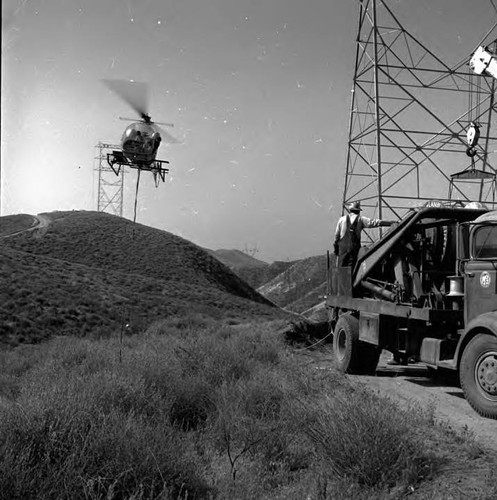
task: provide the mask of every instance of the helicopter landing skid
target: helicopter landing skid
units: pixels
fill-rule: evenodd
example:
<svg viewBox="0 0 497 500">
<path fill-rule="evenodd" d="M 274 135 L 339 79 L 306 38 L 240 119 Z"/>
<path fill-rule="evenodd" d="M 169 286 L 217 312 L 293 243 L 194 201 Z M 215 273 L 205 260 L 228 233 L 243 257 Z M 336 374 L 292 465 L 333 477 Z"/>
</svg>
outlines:
<svg viewBox="0 0 497 500">
<path fill-rule="evenodd" d="M 116 175 L 119 176 L 122 167 L 128 167 L 138 169 L 138 170 L 149 171 L 153 173 L 156 186 L 158 185 L 159 179 L 165 182 L 165 177 L 169 170 L 162 165 L 169 164 L 169 161 L 163 160 L 155 160 L 147 164 L 139 162 L 134 162 L 125 156 L 122 151 L 115 151 L 107 154 L 107 163 Z"/>
</svg>

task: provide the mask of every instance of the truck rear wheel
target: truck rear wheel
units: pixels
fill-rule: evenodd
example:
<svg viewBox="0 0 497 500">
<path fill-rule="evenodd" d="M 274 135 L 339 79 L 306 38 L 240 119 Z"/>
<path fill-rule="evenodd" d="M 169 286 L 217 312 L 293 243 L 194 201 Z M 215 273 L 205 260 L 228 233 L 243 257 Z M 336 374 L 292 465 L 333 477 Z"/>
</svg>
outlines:
<svg viewBox="0 0 497 500">
<path fill-rule="evenodd" d="M 497 419 L 497 338 L 488 334 L 477 334 L 467 345 L 462 355 L 460 369 L 460 376 L 461 386 L 464 392 L 466 399 L 476 412 L 485 417 L 490 418 Z"/>
<path fill-rule="evenodd" d="M 334 330 L 333 347 L 334 358 L 338 369 L 344 373 L 353 374 L 370 374 L 375 372 L 381 351 L 378 347 L 368 343 L 363 342 L 359 340 L 359 323 L 357 319 L 350 314 L 344 314 L 339 317 Z"/>
</svg>

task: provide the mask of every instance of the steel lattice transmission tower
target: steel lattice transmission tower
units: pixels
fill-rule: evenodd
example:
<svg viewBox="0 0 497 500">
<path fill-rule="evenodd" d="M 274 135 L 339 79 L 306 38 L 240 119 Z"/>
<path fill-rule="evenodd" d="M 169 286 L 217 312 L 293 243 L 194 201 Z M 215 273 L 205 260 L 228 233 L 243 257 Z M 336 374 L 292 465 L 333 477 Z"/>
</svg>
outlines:
<svg viewBox="0 0 497 500">
<path fill-rule="evenodd" d="M 102 212 L 107 212 L 122 217 L 123 213 L 124 173 L 124 169 L 121 170 L 120 175 L 116 176 L 115 171 L 107 164 L 107 150 L 120 150 L 122 146 L 99 142 L 95 147 L 98 150 L 95 159 L 98 163 L 95 169 L 98 173 L 98 178 L 97 211 Z"/>
<path fill-rule="evenodd" d="M 355 200 L 360 200 L 363 206 L 369 207 L 368 214 L 383 218 L 400 217 L 405 209 L 433 199 L 445 202 L 456 200 L 481 201 L 493 206 L 496 171 L 487 152 L 497 138 L 491 135 L 491 120 L 496 117 L 495 82 L 493 78 L 473 74 L 468 65 L 473 47 L 468 47 L 468 57 L 453 67 L 449 67 L 438 57 L 404 28 L 384 0 L 361 0 L 358 27 L 343 201 L 344 205 Z M 480 137 L 475 157 L 467 156 L 467 129 L 472 121 L 480 126 Z M 495 44 L 491 30 L 482 41 L 481 45 Z"/>
</svg>

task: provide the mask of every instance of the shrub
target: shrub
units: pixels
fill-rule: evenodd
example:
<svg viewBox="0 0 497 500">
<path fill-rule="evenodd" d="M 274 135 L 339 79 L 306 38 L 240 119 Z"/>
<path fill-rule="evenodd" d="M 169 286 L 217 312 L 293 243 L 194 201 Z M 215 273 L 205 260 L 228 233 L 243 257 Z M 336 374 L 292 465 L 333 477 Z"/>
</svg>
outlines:
<svg viewBox="0 0 497 500">
<path fill-rule="evenodd" d="M 198 334 L 199 330 L 203 330 L 206 328 L 215 324 L 213 320 L 209 316 L 199 313 L 192 313 L 187 315 L 177 316 L 172 316 L 164 320 L 157 321 L 148 328 L 147 333 L 152 334 L 166 334 L 168 335 L 184 333 L 189 334 Z"/>
<path fill-rule="evenodd" d="M 310 412 L 305 411 L 305 431 L 315 445 L 318 457 L 324 460 L 333 473 L 339 477 L 351 479 L 361 485 L 371 487 L 383 487 L 401 483 L 411 484 L 427 473 L 430 468 L 430 458 L 425 455 L 423 446 L 414 436 L 411 418 L 389 399 L 370 392 L 366 390 L 349 387 L 348 390 L 341 389 L 325 397 L 321 402 L 315 403 Z"/>
<path fill-rule="evenodd" d="M 262 488 L 274 488 L 282 484 L 288 483 L 292 471 L 309 467 L 312 448 L 301 431 L 299 422 L 293 419 L 290 409 L 297 395 L 295 387 L 286 383 L 285 367 L 279 366 L 277 370 L 273 366 L 259 367 L 249 378 L 227 381 L 216 391 L 216 417 L 209 431 L 211 440 L 215 445 L 219 454 L 227 459 L 233 487 L 237 484 L 244 489 L 248 488 L 247 479 L 257 477 L 257 484 Z"/>
<path fill-rule="evenodd" d="M 150 392 L 143 383 L 122 373 L 99 373 L 85 377 L 76 371 L 64 373 L 64 377 L 56 377 L 49 370 L 39 369 L 24 387 L 17 404 L 4 409 L 0 425 L 0 445 L 4 459 L 0 462 L 1 498 L 59 498 L 63 496 L 74 498 L 154 498 L 166 492 L 172 494 L 174 498 L 198 498 L 207 496 L 209 488 L 199 473 L 199 463 L 195 451 L 176 434 L 168 423 L 159 395 Z"/>
<path fill-rule="evenodd" d="M 201 377 L 187 377 L 177 381 L 172 388 L 172 402 L 169 412 L 171 425 L 183 431 L 190 431 L 195 430 L 204 425 L 214 410 L 214 406 L 211 393 L 211 388 Z"/>
</svg>

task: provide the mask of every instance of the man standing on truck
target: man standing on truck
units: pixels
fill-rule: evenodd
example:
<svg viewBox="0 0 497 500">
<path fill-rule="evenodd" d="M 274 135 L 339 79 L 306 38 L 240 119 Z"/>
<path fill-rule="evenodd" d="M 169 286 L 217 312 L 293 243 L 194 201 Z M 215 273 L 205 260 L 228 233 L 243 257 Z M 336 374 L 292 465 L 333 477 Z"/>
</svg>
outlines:
<svg viewBox="0 0 497 500">
<path fill-rule="evenodd" d="M 354 201 L 348 207 L 349 212 L 341 217 L 338 222 L 335 233 L 334 253 L 337 257 L 337 266 L 342 267 L 347 266 L 354 267 L 357 260 L 359 250 L 361 246 L 361 233 L 364 228 L 373 228 L 392 225 L 394 221 L 385 221 L 378 219 L 372 219 L 360 215 L 361 209 L 359 201 Z"/>
</svg>

